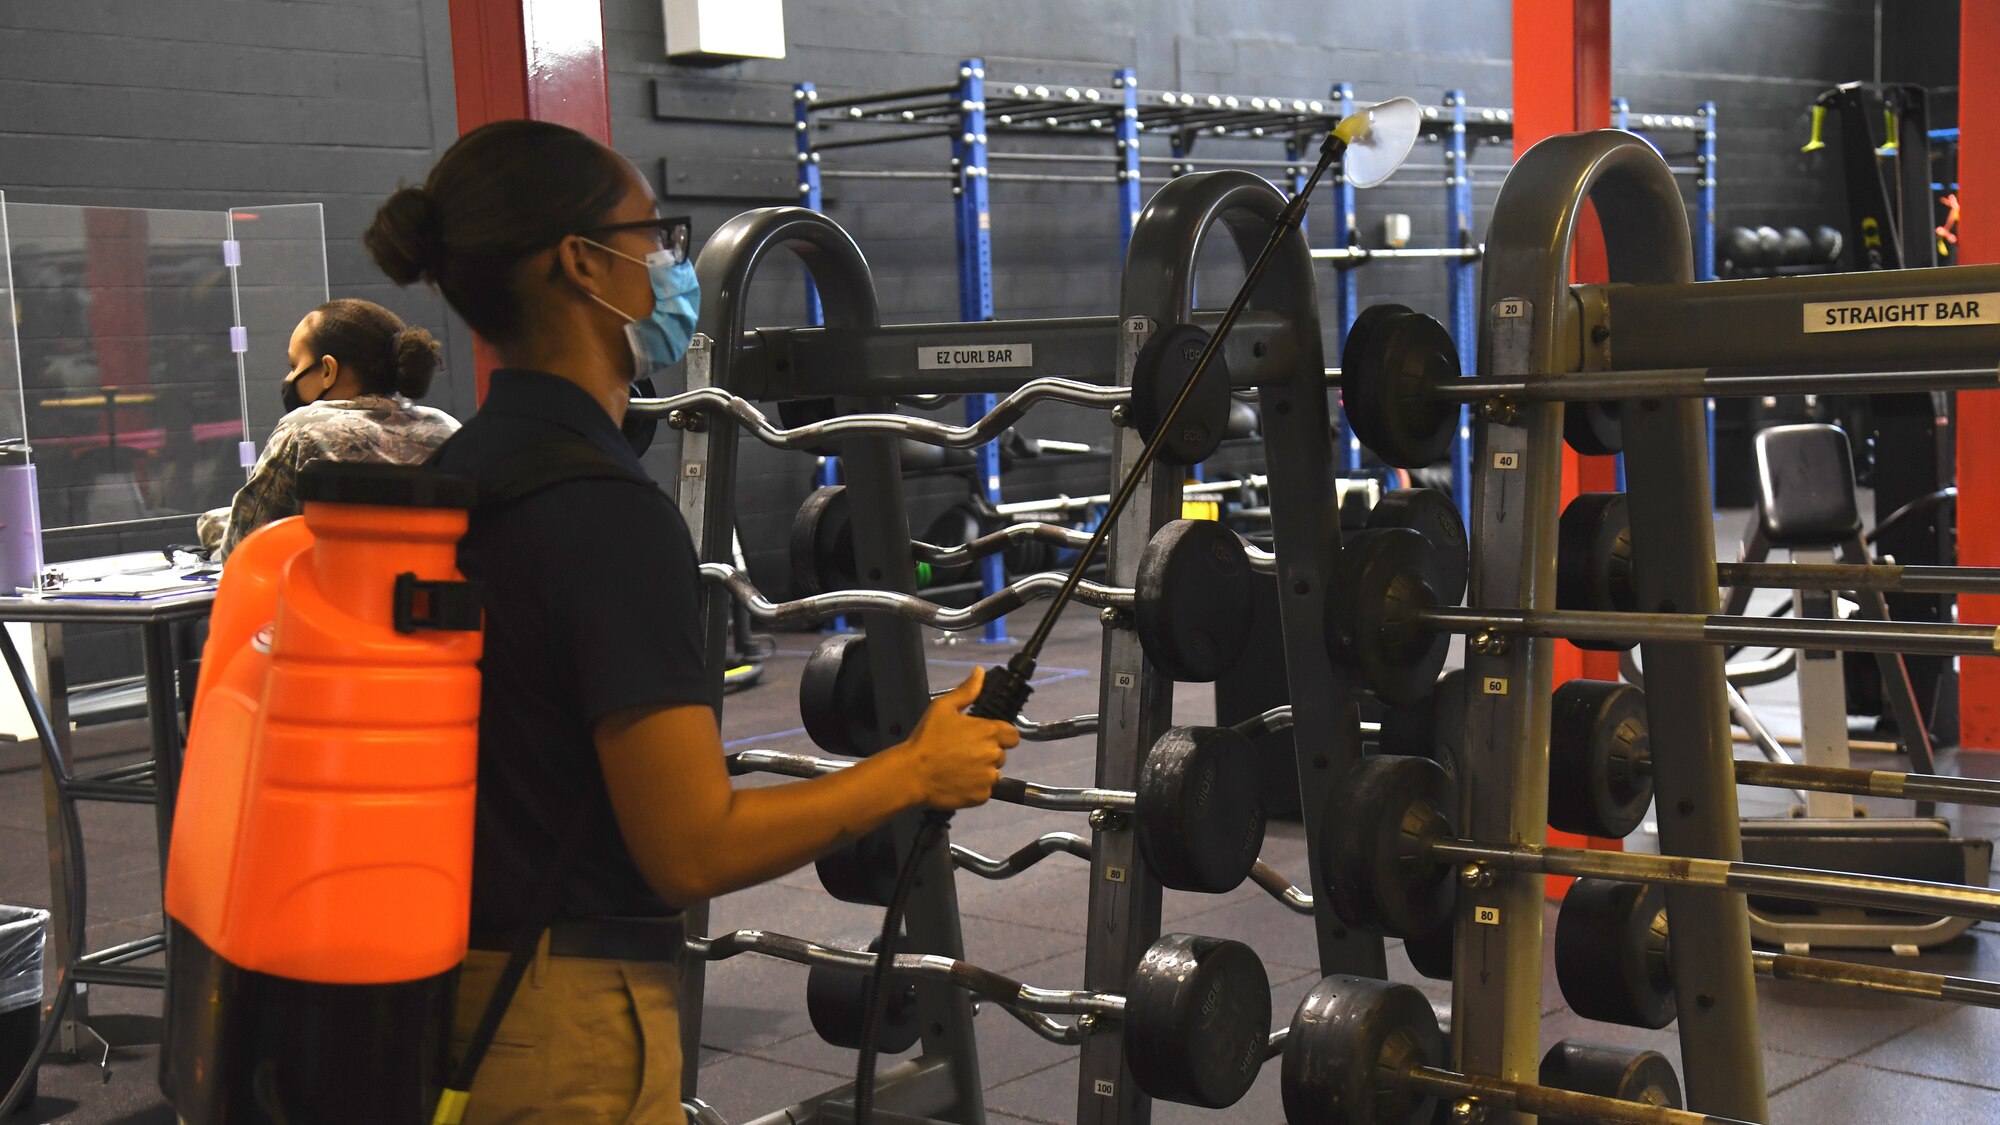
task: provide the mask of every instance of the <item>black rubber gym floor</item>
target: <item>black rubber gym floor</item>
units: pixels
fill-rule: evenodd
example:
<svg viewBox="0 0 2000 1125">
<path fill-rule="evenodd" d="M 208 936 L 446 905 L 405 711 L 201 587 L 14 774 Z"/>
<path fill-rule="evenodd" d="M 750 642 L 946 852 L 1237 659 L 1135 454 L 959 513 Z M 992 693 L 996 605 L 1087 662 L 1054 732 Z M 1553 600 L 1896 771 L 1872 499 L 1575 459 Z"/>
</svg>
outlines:
<svg viewBox="0 0 2000 1125">
<path fill-rule="evenodd" d="M 1837 991 L 1802 983 L 1759 981 L 1773 1122 L 1797 1125 L 1905 1121 L 2000 1121 L 2000 1011 Z M 752 955 L 710 966 L 698 1093 L 733 1121 L 781 1107 L 851 1079 L 854 1054 L 819 1042 L 804 1013 L 805 968 Z M 991 882 L 961 872 L 958 885 L 969 959 L 1032 983 L 1073 988 L 1082 982 L 1087 870 L 1081 861 L 1059 854 L 1011 881 Z M 100 987 L 91 996 L 93 1025 L 112 1041 L 108 1075 L 99 1067 L 103 1047 L 42 1070 L 40 1101 L 17 1121 L 172 1123 L 156 1089 L 158 994 Z M 87 805 L 92 947 L 140 936 L 159 927 L 158 874 L 148 808 Z M 1166 928 L 1243 939 L 1260 951 L 1273 984 L 1273 1015 L 1284 1020 L 1316 977 L 1310 923 L 1248 885 L 1226 896 L 1166 894 Z M 1050 1045 L 989 1005 L 977 1021 L 988 1118 L 995 1125 L 1076 1120 L 1075 1049 Z M 816 938 L 880 925 L 876 911 L 831 900 L 809 869 L 715 903 L 710 929 L 759 928 Z M 0 902 L 45 905 L 48 891 L 40 780 L 31 753 L 11 746 L 0 751 Z M 782 634 L 762 684 L 727 701 L 723 734 L 729 745 L 813 752 L 797 720 L 796 679 L 816 637 Z M 1029 715 L 1046 719 L 1096 710 L 1099 631 L 1094 614 L 1078 612 L 1063 623 L 1045 656 Z M 1088 831 L 1081 814 L 1041 813 L 998 804 L 959 815 L 952 839 L 988 854 L 1005 853 L 1046 830 Z M 1964 939 L 1912 958 L 1833 951 L 1825 955 L 2000 980 L 2000 926 L 1981 923 Z M 1548 970 L 1544 971 L 1544 1043 L 1567 1037 L 1651 1047 L 1680 1062 L 1674 1031 L 1646 1032 L 1586 1021 L 1568 1011 Z M 1009 773 L 1054 784 L 1091 783 L 1095 741 L 1023 745 L 1010 760 Z M 1222 1113 L 1162 1104 L 1154 1112 L 1159 1122 L 1282 1122 L 1275 1065 L 1240 1105 Z M 933 686 L 952 684 L 973 663 L 997 662 L 1008 650 L 967 640 L 931 646 Z M 1267 838 L 1264 857 L 1299 883 L 1305 879 L 1304 845 L 1297 825 L 1277 823 Z M 1788 680 L 1751 693 L 1761 716 L 1778 733 L 1797 733 L 1795 690 Z M 2000 810 L 1945 808 L 1961 835 L 2000 837 Z M 1212 698 L 1205 685 L 1182 685 L 1176 720 L 1197 723 L 1213 718 Z M 99 733 L 83 751 L 107 763 L 145 734 L 137 727 Z M 1941 771 L 2000 777 L 2000 755 L 1947 753 Z M 1739 792 L 1746 815 L 1783 815 L 1786 795 L 1746 788 Z M 1447 1002 L 1448 986 L 1416 976 L 1398 949 L 1391 954 L 1392 974 Z M 1742 514 L 1725 515 L 1724 551 L 1732 550 Z M 1857 754 L 1856 765 L 1896 768 L 1898 759 Z M 1655 845 L 1642 831 L 1627 846 L 1650 851 Z M 1902 812 L 1892 802 L 1875 802 L 1883 814 Z M 1033 620 L 1020 614 L 1013 625 L 1023 633 Z"/>
</svg>

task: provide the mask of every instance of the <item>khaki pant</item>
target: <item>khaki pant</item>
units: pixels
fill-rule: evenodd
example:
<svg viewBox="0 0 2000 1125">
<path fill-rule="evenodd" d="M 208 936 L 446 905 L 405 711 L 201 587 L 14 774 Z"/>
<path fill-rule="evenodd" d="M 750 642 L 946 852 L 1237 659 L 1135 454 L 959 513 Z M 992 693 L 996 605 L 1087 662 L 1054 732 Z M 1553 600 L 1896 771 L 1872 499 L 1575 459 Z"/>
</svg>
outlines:
<svg viewBox="0 0 2000 1125">
<path fill-rule="evenodd" d="M 546 936 L 534 962 L 523 979 L 476 1076 L 464 1125 L 684 1125 L 680 1091 L 681 1050 L 676 969 L 671 962 L 632 962 L 548 956 Z M 460 974 L 454 1032 L 454 1056 L 461 1056 L 508 958 L 503 953 L 471 950 Z"/>
</svg>

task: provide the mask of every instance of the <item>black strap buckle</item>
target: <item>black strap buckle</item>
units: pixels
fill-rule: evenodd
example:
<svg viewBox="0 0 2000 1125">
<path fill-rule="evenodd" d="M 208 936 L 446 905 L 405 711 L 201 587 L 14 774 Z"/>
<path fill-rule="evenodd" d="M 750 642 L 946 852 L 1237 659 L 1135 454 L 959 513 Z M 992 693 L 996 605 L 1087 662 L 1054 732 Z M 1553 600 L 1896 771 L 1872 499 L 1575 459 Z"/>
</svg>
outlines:
<svg viewBox="0 0 2000 1125">
<path fill-rule="evenodd" d="M 478 631 L 482 624 L 482 609 L 479 587 L 470 581 L 420 580 L 411 571 L 397 575 L 393 597 L 393 626 L 397 632 L 407 634 L 421 630 L 444 631 Z"/>
</svg>

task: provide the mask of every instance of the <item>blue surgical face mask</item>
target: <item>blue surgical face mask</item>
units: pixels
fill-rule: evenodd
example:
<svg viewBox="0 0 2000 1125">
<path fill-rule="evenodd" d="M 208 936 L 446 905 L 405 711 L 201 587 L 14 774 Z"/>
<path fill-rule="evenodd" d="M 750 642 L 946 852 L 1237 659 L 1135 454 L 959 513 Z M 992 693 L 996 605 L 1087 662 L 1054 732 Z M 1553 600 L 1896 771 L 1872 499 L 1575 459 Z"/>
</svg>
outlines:
<svg viewBox="0 0 2000 1125">
<path fill-rule="evenodd" d="M 642 378 L 655 368 L 678 363 L 685 354 L 697 323 L 700 305 L 700 289 L 694 266 L 690 260 L 675 261 L 675 252 L 666 248 L 651 253 L 643 260 L 591 240 L 586 240 L 621 258 L 644 266 L 648 272 L 655 301 L 651 314 L 643 318 L 633 318 L 592 293 L 587 296 L 626 321 L 625 331 L 634 361 L 633 379 Z"/>
</svg>

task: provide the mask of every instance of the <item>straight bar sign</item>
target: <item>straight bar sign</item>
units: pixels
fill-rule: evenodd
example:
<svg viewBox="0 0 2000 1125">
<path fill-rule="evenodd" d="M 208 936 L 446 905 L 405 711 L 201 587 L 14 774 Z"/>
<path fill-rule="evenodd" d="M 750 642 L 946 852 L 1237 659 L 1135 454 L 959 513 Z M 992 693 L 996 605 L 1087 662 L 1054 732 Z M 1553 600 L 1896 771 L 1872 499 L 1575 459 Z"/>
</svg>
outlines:
<svg viewBox="0 0 2000 1125">
<path fill-rule="evenodd" d="M 1033 345 L 1029 343 L 1009 344 L 941 346 L 920 346 L 917 351 L 917 366 L 919 370 L 941 370 L 1033 367 Z"/>
<path fill-rule="evenodd" d="M 1847 302 L 1806 303 L 1803 307 L 1803 329 L 1806 334 L 1892 328 L 1979 325 L 2000 325 L 2000 292 L 1942 295 L 1918 298 Z"/>
</svg>

